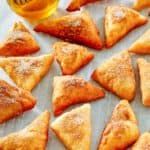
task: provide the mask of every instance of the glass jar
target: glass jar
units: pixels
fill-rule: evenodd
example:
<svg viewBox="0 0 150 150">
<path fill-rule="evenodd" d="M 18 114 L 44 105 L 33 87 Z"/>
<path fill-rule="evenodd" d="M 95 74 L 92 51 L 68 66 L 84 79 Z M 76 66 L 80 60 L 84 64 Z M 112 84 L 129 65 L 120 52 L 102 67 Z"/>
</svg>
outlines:
<svg viewBox="0 0 150 150">
<path fill-rule="evenodd" d="M 59 0 L 7 0 L 9 5 L 12 9 L 14 11 L 18 14 L 26 18 L 35 20 L 36 19 L 41 19 L 45 18 L 49 16 L 57 9 Z"/>
</svg>

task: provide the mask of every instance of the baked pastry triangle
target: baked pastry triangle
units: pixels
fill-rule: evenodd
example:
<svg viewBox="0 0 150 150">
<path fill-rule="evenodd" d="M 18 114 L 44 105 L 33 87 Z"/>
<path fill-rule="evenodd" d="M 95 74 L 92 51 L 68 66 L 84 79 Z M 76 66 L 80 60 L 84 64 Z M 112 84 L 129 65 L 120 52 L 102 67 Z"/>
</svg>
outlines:
<svg viewBox="0 0 150 150">
<path fill-rule="evenodd" d="M 121 100 L 118 105 L 117 104 L 114 110 L 113 109 L 112 115 L 110 121 L 111 122 L 113 122 L 122 121 L 120 120 L 125 121 L 130 121 L 136 123 L 137 123 L 137 120 L 133 111 L 128 101 L 126 100 Z"/>
<path fill-rule="evenodd" d="M 139 136 L 139 130 L 137 125 L 136 120 L 134 113 L 127 100 L 122 100 L 115 108 L 112 114 L 112 117 L 108 124 L 106 126 L 102 135 L 98 150 L 120 150 L 118 149 L 122 150 L 127 148 L 137 140 Z"/>
<path fill-rule="evenodd" d="M 128 52 L 121 52 L 120 54 L 116 55 L 111 58 L 107 60 L 102 64 L 93 72 L 92 77 L 93 79 L 99 83 L 105 88 L 118 96 L 123 99 L 131 100 L 134 98 L 135 94 L 136 85 L 135 80 L 134 71 L 132 67 L 131 60 L 130 56 Z"/>
<path fill-rule="evenodd" d="M 3 137 L 0 138 L 0 149 L 3 150 L 45 150 L 46 148 L 47 143 L 48 139 L 48 137 L 49 121 L 50 115 L 48 111 L 45 111 L 30 124 L 25 128 L 22 130 L 18 132 L 12 133 L 7 136 Z"/>
<path fill-rule="evenodd" d="M 104 97 L 104 93 L 102 89 L 84 80 L 83 78 L 75 76 L 71 76 L 67 75 L 69 76 L 58 76 L 54 77 L 53 86 L 54 87 L 53 92 L 52 102 L 54 114 L 56 115 L 60 115 L 66 108 L 74 104 L 93 101 L 100 98 Z"/>
<path fill-rule="evenodd" d="M 150 141 L 149 143 L 150 139 L 150 133 L 148 132 L 146 132 L 142 134 L 138 140 L 133 146 L 131 149 L 132 150 L 150 150 Z"/>
<path fill-rule="evenodd" d="M 1 58 L 0 61 L 0 67 L 2 67 L 8 74 L 18 86 L 30 91 L 31 90 L 38 84 L 43 77 L 48 71 L 53 61 L 53 55 L 49 54 L 48 55 L 44 55 L 36 57 L 13 57 Z"/>
<path fill-rule="evenodd" d="M 70 41 L 76 43 L 82 44 L 95 49 L 101 49 L 102 47 L 102 42 L 98 33 L 98 32 L 97 28 L 89 14 L 84 12 L 84 13 L 77 13 L 64 16 L 57 18 L 46 20 L 40 23 L 35 27 L 35 31 L 39 32 L 43 32 L 59 38 Z"/>
<path fill-rule="evenodd" d="M 96 1 L 98 0 L 72 0 L 67 9 L 67 11 L 73 11 L 80 10 L 80 7 L 89 3 L 91 3 Z"/>
<path fill-rule="evenodd" d="M 134 42 L 129 49 L 129 53 L 130 52 L 141 54 L 150 54 L 150 35 L 149 37 L 150 33 L 150 29 L 144 33 L 139 39 L 136 39 L 138 40 Z"/>
<path fill-rule="evenodd" d="M 38 51 L 40 48 L 38 44 L 33 37 L 26 27 L 20 22 L 16 22 L 18 23 L 15 23 L 13 28 L 12 30 L 8 36 L 3 43 L 0 44 L 0 55 L 3 56 L 17 56 L 30 54 Z"/>
<path fill-rule="evenodd" d="M 65 113 L 55 120 L 51 125 L 52 130 L 53 130 L 58 137 L 63 143 L 68 150 L 90 150 L 91 140 L 91 108 L 89 104 L 86 104 L 82 106 L 72 110 L 72 111 Z"/>
<path fill-rule="evenodd" d="M 117 43 L 120 39 L 124 37 L 127 33 L 135 28 L 144 24 L 148 21 L 146 17 L 143 16 L 139 13 L 134 10 L 133 9 L 122 6 L 109 6 L 106 8 L 105 19 L 105 27 L 106 45 L 108 47 L 110 47 Z"/>
<path fill-rule="evenodd" d="M 82 67 L 86 65 L 93 59 L 94 55 L 93 53 L 88 51 L 85 47 L 74 44 L 69 43 L 65 42 L 56 42 L 53 47 L 54 47 L 55 53 L 55 55 L 56 59 L 60 66 L 63 74 L 65 75 L 69 75 L 73 74 L 79 70 Z"/>
<path fill-rule="evenodd" d="M 5 81 L 4 80 L 0 80 L 0 123 L 6 122 L 6 121 L 19 115 L 25 111 L 33 108 L 36 102 L 35 98 L 29 92 L 17 87 L 11 85 Z"/>
<path fill-rule="evenodd" d="M 136 0 L 134 4 L 134 9 L 139 10 L 150 7 L 150 1 L 148 0 Z"/>
<path fill-rule="evenodd" d="M 145 60 L 141 58 L 139 60 L 138 58 L 137 64 L 138 62 L 139 74 L 140 74 L 141 86 L 142 100 L 144 105 L 146 106 L 150 106 L 150 63 Z"/>
</svg>

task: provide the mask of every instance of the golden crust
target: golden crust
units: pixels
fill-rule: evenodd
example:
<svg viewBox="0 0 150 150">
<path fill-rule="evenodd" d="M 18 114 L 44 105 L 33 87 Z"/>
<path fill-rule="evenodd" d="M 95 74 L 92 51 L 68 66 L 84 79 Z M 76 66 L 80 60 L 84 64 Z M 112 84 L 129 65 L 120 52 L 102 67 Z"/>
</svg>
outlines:
<svg viewBox="0 0 150 150">
<path fill-rule="evenodd" d="M 1 58 L 0 61 L 0 67 L 2 67 L 8 74 L 18 86 L 23 88 L 24 89 L 31 91 L 40 81 L 48 71 L 53 61 L 53 55 L 49 54 L 50 55 L 44 55 L 36 57 L 15 57 Z"/>
<path fill-rule="evenodd" d="M 139 13 L 132 9 L 122 6 L 109 6 L 106 8 L 105 19 L 105 30 L 106 42 L 106 46 L 109 47 L 113 46 L 115 44 L 121 39 L 129 32 L 135 28 L 144 24 L 148 21 L 146 17 L 143 16 Z"/>
<path fill-rule="evenodd" d="M 67 6 L 67 11 L 73 11 L 80 10 L 80 7 L 89 3 L 91 3 L 96 1 L 98 0 L 72 0 L 68 7 Z"/>
<path fill-rule="evenodd" d="M 2 44 L 1 42 L 0 49 L 0 55 L 3 56 L 17 56 L 30 54 L 38 51 L 40 48 L 38 44 L 33 37 L 26 27 L 20 22 L 16 23 L 15 22 L 13 29 L 7 38 Z"/>
<path fill-rule="evenodd" d="M 86 102 L 90 102 L 100 98 L 104 97 L 105 95 L 102 89 L 84 80 L 83 78 L 75 76 L 71 76 L 67 75 L 69 76 L 60 76 L 54 77 L 53 87 L 54 87 L 53 91 L 53 95 L 52 100 L 54 114 L 57 115 L 61 114 L 66 108 L 74 104 L 76 104 Z"/>
<path fill-rule="evenodd" d="M 32 123 L 22 130 L 21 131 L 10 134 L 9 135 L 5 137 L 1 137 L 0 140 L 0 149 L 3 150 L 45 150 L 48 138 L 48 134 L 49 122 L 50 115 L 48 111 L 46 111 L 44 112 L 32 122 Z"/>
<path fill-rule="evenodd" d="M 80 13 L 76 14 L 72 14 L 60 17 L 61 18 L 57 18 L 46 20 L 40 23 L 35 27 L 35 31 L 39 32 L 43 32 L 59 38 L 73 42 L 85 45 L 92 48 L 97 49 L 101 49 L 102 47 L 102 42 L 98 33 L 98 30 L 92 19 L 89 15 L 88 13 Z"/>
<path fill-rule="evenodd" d="M 59 64 L 61 68 L 63 75 L 71 75 L 78 71 L 79 69 L 87 64 L 93 59 L 94 55 L 94 54 L 88 51 L 85 47 L 74 44 L 72 44 L 65 42 L 56 42 L 53 47 L 54 47 L 55 53 L 55 57 Z"/>
<path fill-rule="evenodd" d="M 146 106 L 150 106 L 150 63 L 145 60 L 141 58 L 142 59 L 138 59 L 137 63 L 138 63 L 139 72 L 140 76 L 141 84 L 142 100 L 144 105 Z"/>
<path fill-rule="evenodd" d="M 131 121 L 135 123 L 137 123 L 137 120 L 133 111 L 130 105 L 127 100 L 121 100 L 120 102 L 115 108 L 112 114 L 111 120 L 109 121 L 113 122 L 122 121 L 120 120 L 125 121 Z"/>
<path fill-rule="evenodd" d="M 137 140 L 139 136 L 139 130 L 137 126 L 136 119 L 133 111 L 128 102 L 129 101 L 123 100 L 115 107 L 111 119 L 104 130 L 104 132 L 103 132 L 99 146 L 99 150 L 117 150 L 125 149 L 127 148 Z"/>
<path fill-rule="evenodd" d="M 150 33 L 150 29 L 148 30 L 138 39 L 136 39 L 138 40 L 134 42 L 128 50 L 130 51 L 128 52 L 131 52 L 141 54 L 150 54 L 150 35 L 149 37 Z"/>
<path fill-rule="evenodd" d="M 123 52 L 119 54 L 115 56 L 114 56 L 108 60 L 107 60 L 94 71 L 92 75 L 92 78 L 99 83 L 105 88 L 118 96 L 123 99 L 131 100 L 134 98 L 135 94 L 136 85 L 135 80 L 134 71 L 132 67 L 131 60 L 130 56 L 128 52 Z"/>
<path fill-rule="evenodd" d="M 20 88 L 15 87 L 2 80 L 0 80 L 0 123 L 2 123 L 21 114 L 25 111 L 33 108 L 36 102 L 35 98 L 29 92 L 24 90 Z"/>
<path fill-rule="evenodd" d="M 91 140 L 91 108 L 89 104 L 86 104 L 82 106 L 72 110 L 72 111 L 65 113 L 55 120 L 51 125 L 52 130 L 54 131 L 60 140 L 61 140 L 68 150 L 90 150 Z"/>
<path fill-rule="evenodd" d="M 150 150 L 150 133 L 148 132 L 146 132 L 142 134 L 138 140 L 133 146 L 131 149 L 132 150 Z"/>
<path fill-rule="evenodd" d="M 150 6 L 150 1 L 148 0 L 136 0 L 133 7 L 134 9 L 139 10 L 146 8 L 149 8 Z"/>
</svg>

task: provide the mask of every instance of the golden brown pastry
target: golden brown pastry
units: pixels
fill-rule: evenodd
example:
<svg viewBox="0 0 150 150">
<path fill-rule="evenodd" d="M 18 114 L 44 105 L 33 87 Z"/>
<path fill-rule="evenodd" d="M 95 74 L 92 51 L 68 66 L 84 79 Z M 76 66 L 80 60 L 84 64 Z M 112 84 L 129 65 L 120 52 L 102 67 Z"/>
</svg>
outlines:
<svg viewBox="0 0 150 150">
<path fill-rule="evenodd" d="M 71 76 L 67 75 L 69 76 L 58 76 L 54 77 L 53 86 L 54 87 L 53 92 L 52 102 L 54 114 L 56 115 L 60 115 L 66 108 L 74 104 L 93 101 L 100 98 L 104 97 L 105 94 L 104 93 L 102 89 L 86 81 L 82 78 L 77 76 Z"/>
<path fill-rule="evenodd" d="M 135 0 L 134 7 L 134 9 L 139 10 L 146 8 L 149 8 L 150 6 L 150 0 Z"/>
<path fill-rule="evenodd" d="M 96 1 L 98 0 L 72 0 L 67 9 L 67 11 L 73 11 L 80 10 L 80 7 L 89 3 L 91 3 Z"/>
<path fill-rule="evenodd" d="M 139 130 L 137 124 L 136 118 L 132 109 L 129 104 L 127 100 L 122 100 L 115 108 L 112 114 L 112 117 L 103 132 L 102 135 L 99 146 L 98 150 L 124 150 L 127 148 L 137 140 L 139 136 Z"/>
<path fill-rule="evenodd" d="M 39 116 L 30 124 L 25 128 L 22 130 L 18 132 L 12 133 L 7 136 L 3 137 L 0 138 L 0 150 L 46 150 L 47 140 L 48 142 L 48 137 L 49 123 L 50 113 L 47 111 L 45 111 Z"/>
<path fill-rule="evenodd" d="M 138 58 L 137 64 L 138 62 L 139 74 L 140 74 L 141 86 L 142 100 L 144 105 L 146 106 L 150 106 L 150 63 L 145 60 L 141 58 L 139 60 Z"/>
<path fill-rule="evenodd" d="M 148 30 L 138 39 L 136 39 L 138 40 L 134 42 L 129 49 L 129 52 L 131 52 L 139 54 L 150 54 L 150 29 Z"/>
<path fill-rule="evenodd" d="M 0 80 L 0 123 L 2 123 L 21 114 L 25 111 L 33 108 L 36 103 L 36 102 L 35 98 L 31 95 L 31 93 L 27 91 L 20 88 L 15 87 L 9 84 L 5 81 L 4 80 Z"/>
<path fill-rule="evenodd" d="M 0 44 L 0 55 L 3 56 L 17 56 L 30 54 L 38 51 L 40 48 L 38 44 L 33 37 L 26 27 L 20 22 L 16 22 L 18 23 L 15 23 L 13 29 L 8 36 L 5 41 L 2 41 L 4 42 Z"/>
<path fill-rule="evenodd" d="M 130 56 L 128 52 L 121 52 L 120 54 L 116 55 L 111 58 L 107 60 L 102 64 L 93 72 L 92 77 L 93 79 L 99 83 L 105 88 L 118 96 L 123 99 L 131 100 L 134 98 L 135 94 L 136 85 L 135 80 L 134 71 L 132 67 L 131 60 Z"/>
<path fill-rule="evenodd" d="M 85 47 L 74 44 L 69 43 L 65 42 L 56 42 L 53 47 L 54 47 L 55 55 L 56 59 L 60 66 L 62 71 L 63 75 L 71 75 L 78 71 L 80 68 L 86 65 L 93 59 L 94 55 L 93 53 L 88 51 Z"/>
<path fill-rule="evenodd" d="M 76 43 L 82 44 L 95 49 L 101 49 L 102 47 L 102 42 L 98 33 L 98 30 L 92 19 L 89 15 L 90 14 L 83 12 L 85 13 L 76 13 L 60 17 L 61 18 L 57 18 L 46 20 L 40 23 L 35 27 L 35 31 L 39 32 L 43 32 L 59 38 L 70 41 Z"/>
<path fill-rule="evenodd" d="M 114 45 L 121 39 L 129 32 L 135 28 L 144 24 L 148 21 L 146 17 L 143 16 L 139 13 L 132 9 L 127 7 L 121 6 L 109 6 L 106 8 L 105 19 L 105 28 L 106 46 L 109 47 L 110 47 Z"/>
<path fill-rule="evenodd" d="M 49 54 L 48 55 L 44 55 L 35 57 L 14 57 L 0 58 L 0 67 L 2 67 L 8 74 L 17 85 L 22 88 L 30 91 L 36 86 L 49 70 L 50 67 L 53 61 L 53 55 Z"/>
<path fill-rule="evenodd" d="M 146 132 L 142 134 L 138 140 L 133 146 L 131 149 L 132 150 L 150 150 L 150 133 L 148 132 Z"/>
<path fill-rule="evenodd" d="M 86 104 L 82 106 L 72 110 L 72 111 L 65 113 L 55 120 L 51 125 L 52 130 L 53 130 L 58 137 L 63 143 L 65 146 L 67 150 L 90 150 L 91 140 L 91 108 L 89 104 Z"/>
</svg>

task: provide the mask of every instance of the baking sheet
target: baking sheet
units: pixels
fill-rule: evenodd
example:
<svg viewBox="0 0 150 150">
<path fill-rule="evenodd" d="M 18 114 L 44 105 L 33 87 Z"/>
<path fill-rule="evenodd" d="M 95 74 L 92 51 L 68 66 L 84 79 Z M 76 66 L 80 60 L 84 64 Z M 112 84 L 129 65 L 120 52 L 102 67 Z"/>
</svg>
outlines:
<svg viewBox="0 0 150 150">
<path fill-rule="evenodd" d="M 16 118 L 11 120 L 4 124 L 0 125 L 0 136 L 4 136 L 8 134 L 13 132 L 18 131 L 23 128 L 27 125 L 44 110 L 47 109 L 51 111 L 52 86 L 53 77 L 57 75 L 61 75 L 60 69 L 57 63 L 55 61 L 49 72 L 46 76 L 38 85 L 33 91 L 33 95 L 37 98 L 37 104 L 35 108 L 31 110 L 26 112 L 22 115 Z M 91 103 L 92 109 L 92 139 L 91 150 L 95 150 L 97 148 L 102 131 L 110 117 L 112 111 L 115 106 L 119 101 L 119 98 L 109 92 L 106 91 L 106 97 L 98 101 Z M 10 10 L 7 4 L 7 0 L 0 0 L 0 41 L 4 39 L 8 31 L 12 26 L 15 21 L 23 21 L 31 30 L 31 31 L 39 43 L 41 47 L 41 51 L 33 55 L 38 55 L 46 53 L 52 52 L 52 44 L 59 39 L 57 39 L 41 33 L 36 33 L 32 30 L 33 26 L 22 18 L 18 16 Z M 95 57 L 94 60 L 76 74 L 82 77 L 87 80 L 91 80 L 90 76 L 94 69 L 100 64 L 112 56 L 119 52 L 126 49 L 140 36 L 150 27 L 150 22 L 148 24 L 136 29 L 131 32 L 111 49 L 104 49 L 101 51 L 96 51 L 91 49 L 91 51 L 95 53 Z M 139 126 L 141 133 L 145 131 L 150 131 L 150 108 L 143 107 L 141 100 L 141 96 L 139 86 L 139 79 L 136 65 L 135 60 L 139 57 L 145 58 L 150 61 L 150 56 L 141 56 L 135 55 L 133 58 L 133 62 L 136 70 L 137 88 L 136 96 L 134 100 L 131 104 L 139 122 Z M 89 4 L 81 10 L 87 10 L 91 14 L 97 25 L 100 31 L 102 36 L 104 35 L 103 30 L 103 26 L 104 10 L 106 6 L 110 5 L 121 4 L 131 6 L 134 0 L 102 0 L 101 2 L 97 2 L 93 4 Z M 49 135 L 49 139 L 47 147 L 47 150 L 64 150 L 64 147 L 54 134 L 50 130 Z M 65 0 L 60 0 L 59 12 L 62 12 L 69 2 Z M 148 17 L 148 9 L 147 9 L 141 12 Z M 51 122 L 55 119 L 51 112 Z M 65 110 L 67 111 L 78 106 L 77 105 Z M 90 81 L 95 84 L 97 84 L 93 81 Z"/>
</svg>

